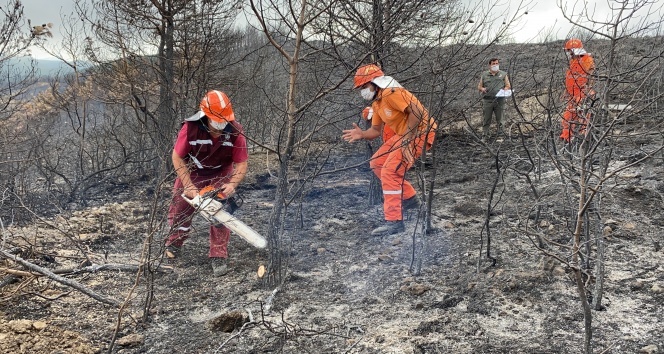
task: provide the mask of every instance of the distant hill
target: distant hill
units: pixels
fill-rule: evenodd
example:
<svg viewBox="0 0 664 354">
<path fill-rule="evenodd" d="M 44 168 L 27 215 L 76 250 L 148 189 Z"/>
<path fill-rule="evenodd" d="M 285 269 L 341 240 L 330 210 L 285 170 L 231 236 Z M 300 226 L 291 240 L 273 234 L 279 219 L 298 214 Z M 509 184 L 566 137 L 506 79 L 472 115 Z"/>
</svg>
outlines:
<svg viewBox="0 0 664 354">
<path fill-rule="evenodd" d="M 0 63 L 0 72 L 10 78 L 10 80 L 0 80 L 0 87 L 5 88 L 5 86 L 19 83 L 29 75 L 33 66 L 35 71 L 35 78 L 29 82 L 32 82 L 21 95 L 21 99 L 28 100 L 46 90 L 50 87 L 50 83 L 57 75 L 61 84 L 60 88 L 66 87 L 65 81 L 62 80 L 65 76 L 73 73 L 73 69 L 62 61 L 54 59 L 35 59 L 29 56 L 23 56 L 9 59 Z M 89 65 L 85 65 L 86 70 Z"/>
<path fill-rule="evenodd" d="M 36 60 L 36 67 L 39 72 L 41 76 L 52 76 L 58 73 L 69 73 L 73 71 L 71 67 L 65 64 L 61 61 L 55 60 L 45 60 Z"/>
<path fill-rule="evenodd" d="M 9 59 L 6 65 L 13 66 L 15 69 L 28 72 L 32 61 L 37 71 L 37 76 L 49 77 L 59 73 L 64 74 L 71 73 L 73 69 L 61 61 L 54 59 L 37 59 L 28 56 Z"/>
</svg>

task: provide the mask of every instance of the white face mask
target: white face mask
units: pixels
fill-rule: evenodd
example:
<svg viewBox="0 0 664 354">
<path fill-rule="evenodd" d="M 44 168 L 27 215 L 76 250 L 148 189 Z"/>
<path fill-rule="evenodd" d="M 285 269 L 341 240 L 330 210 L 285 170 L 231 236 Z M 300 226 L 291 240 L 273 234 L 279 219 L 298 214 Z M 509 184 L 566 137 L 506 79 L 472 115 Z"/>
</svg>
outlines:
<svg viewBox="0 0 664 354">
<path fill-rule="evenodd" d="M 360 93 L 363 99 L 370 101 L 374 99 L 376 92 L 373 91 L 368 87 L 361 90 Z"/>
<path fill-rule="evenodd" d="M 582 48 L 573 48 L 571 51 L 573 55 L 574 55 L 578 56 L 583 55 L 588 53 Z"/>
<path fill-rule="evenodd" d="M 499 65 L 495 64 L 497 65 L 491 65 L 490 68 L 491 71 L 495 72 L 499 71 Z"/>
<path fill-rule="evenodd" d="M 210 127 L 216 130 L 218 130 L 220 131 L 224 129 L 228 123 L 229 122 L 223 121 L 225 122 L 217 122 L 210 119 L 209 122 Z"/>
</svg>

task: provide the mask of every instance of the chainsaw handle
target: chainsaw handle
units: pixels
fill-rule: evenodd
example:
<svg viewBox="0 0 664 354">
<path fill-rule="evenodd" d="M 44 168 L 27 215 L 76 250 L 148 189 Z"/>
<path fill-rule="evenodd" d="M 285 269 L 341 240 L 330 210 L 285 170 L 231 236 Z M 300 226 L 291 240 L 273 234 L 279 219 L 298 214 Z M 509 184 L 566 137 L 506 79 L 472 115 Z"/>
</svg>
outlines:
<svg viewBox="0 0 664 354">
<path fill-rule="evenodd" d="M 193 198 L 191 198 L 187 197 L 185 193 L 182 193 L 181 196 L 187 203 L 191 205 L 196 207 L 200 206 L 201 202 L 201 198 L 200 195 L 198 195 Z"/>
</svg>

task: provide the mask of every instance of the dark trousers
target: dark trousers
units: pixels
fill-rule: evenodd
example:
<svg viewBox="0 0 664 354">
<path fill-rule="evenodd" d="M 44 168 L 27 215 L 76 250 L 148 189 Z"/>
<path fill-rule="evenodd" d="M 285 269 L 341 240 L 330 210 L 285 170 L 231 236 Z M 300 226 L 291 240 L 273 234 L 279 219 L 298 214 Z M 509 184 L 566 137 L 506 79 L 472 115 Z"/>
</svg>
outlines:
<svg viewBox="0 0 664 354">
<path fill-rule="evenodd" d="M 483 135 L 488 136 L 492 118 L 495 113 L 495 119 L 497 124 L 497 128 L 499 132 L 503 132 L 503 114 L 505 103 L 505 98 L 485 98 L 482 100 L 483 108 L 483 124 L 482 129 Z"/>
</svg>

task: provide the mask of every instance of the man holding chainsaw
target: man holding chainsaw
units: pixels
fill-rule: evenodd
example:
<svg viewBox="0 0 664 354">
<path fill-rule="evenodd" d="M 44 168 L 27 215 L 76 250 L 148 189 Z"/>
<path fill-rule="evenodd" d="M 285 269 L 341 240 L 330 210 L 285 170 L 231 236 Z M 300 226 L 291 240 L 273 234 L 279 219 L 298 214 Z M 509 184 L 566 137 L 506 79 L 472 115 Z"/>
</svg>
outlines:
<svg viewBox="0 0 664 354">
<path fill-rule="evenodd" d="M 230 100 L 225 93 L 212 89 L 201 100 L 199 112 L 185 120 L 179 132 L 172 154 L 173 165 L 177 176 L 173 190 L 174 194 L 168 214 L 170 232 L 166 242 L 166 256 L 174 259 L 189 234 L 194 208 L 183 198 L 182 194 L 191 199 L 197 196 L 205 188 L 204 192 L 211 189 L 218 199 L 226 200 L 233 196 L 237 187 L 246 175 L 248 155 L 245 136 L 241 125 L 236 121 Z M 209 232 L 210 247 L 208 256 L 213 262 L 214 275 L 225 275 L 228 271 L 227 261 L 227 247 L 230 237 L 230 230 L 222 225 L 211 225 Z"/>
<path fill-rule="evenodd" d="M 382 136 L 384 124 L 395 134 L 387 139 L 371 158 L 370 166 L 381 181 L 383 193 L 385 223 L 372 231 L 373 236 L 384 236 L 405 231 L 402 209 L 417 208 L 420 203 L 414 188 L 405 178 L 406 173 L 425 149 L 429 150 L 433 143 L 437 125 L 426 109 L 412 93 L 402 87 L 394 78 L 385 75 L 377 65 L 371 64 L 359 67 L 354 78 L 354 89 L 361 89 L 360 94 L 365 100 L 372 102 L 371 107 L 373 111 L 372 126 L 366 130 L 361 130 L 355 122 L 352 129 L 343 131 L 343 139 L 351 143 L 360 140 L 372 140 Z"/>
</svg>

